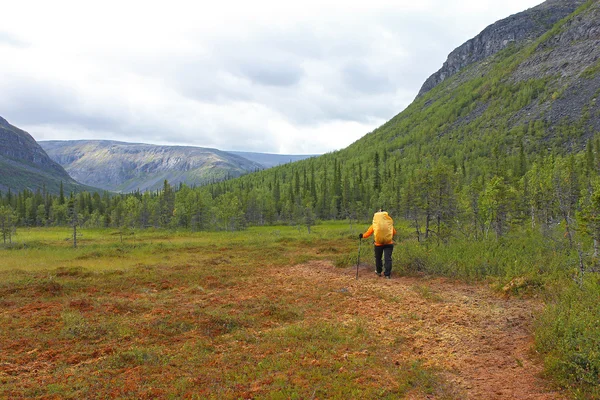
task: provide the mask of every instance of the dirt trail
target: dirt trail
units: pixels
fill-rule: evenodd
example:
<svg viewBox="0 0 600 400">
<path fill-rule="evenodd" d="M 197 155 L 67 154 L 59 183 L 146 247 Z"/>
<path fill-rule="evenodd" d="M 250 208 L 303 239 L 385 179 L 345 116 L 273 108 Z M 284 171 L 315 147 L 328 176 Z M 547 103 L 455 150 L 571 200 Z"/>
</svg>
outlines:
<svg viewBox="0 0 600 400">
<path fill-rule="evenodd" d="M 369 266 L 361 266 L 359 280 L 355 279 L 355 270 L 336 268 L 327 262 L 315 261 L 274 273 L 286 275 L 285 282 L 303 281 L 330 287 L 331 295 L 338 297 L 332 304 L 336 318 L 349 321 L 358 318 L 364 319 L 377 334 L 376 341 L 389 348 L 390 361 L 419 359 L 427 366 L 436 368 L 452 386 L 458 398 L 473 399 L 564 399 L 560 393 L 552 390 L 547 382 L 540 378 L 542 366 L 532 353 L 532 341 L 531 326 L 534 314 L 542 306 L 537 300 L 503 299 L 484 286 L 452 282 L 445 279 L 423 279 L 397 276 L 389 280 L 377 277 Z"/>
</svg>

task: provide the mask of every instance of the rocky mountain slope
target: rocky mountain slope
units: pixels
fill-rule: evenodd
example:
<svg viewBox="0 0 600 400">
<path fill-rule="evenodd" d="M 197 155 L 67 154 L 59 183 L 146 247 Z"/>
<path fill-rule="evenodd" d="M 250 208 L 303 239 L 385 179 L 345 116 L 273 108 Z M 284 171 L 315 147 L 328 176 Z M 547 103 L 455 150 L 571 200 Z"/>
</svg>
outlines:
<svg viewBox="0 0 600 400">
<path fill-rule="evenodd" d="M 62 181 L 65 191 L 93 190 L 93 188 L 83 186 L 73 180 L 61 166 L 51 159 L 30 134 L 10 124 L 0 116 L 0 190 L 6 191 L 10 188 L 14 193 L 26 189 L 34 191 L 45 186 L 48 191 L 58 193 Z"/>
<path fill-rule="evenodd" d="M 441 69 L 428 78 L 419 92 L 419 96 L 427 92 L 440 83 L 472 64 L 485 59 L 513 44 L 523 44 L 532 42 L 550 29 L 558 22 L 572 13 L 586 1 L 584 0 L 550 0 L 538 6 L 514 15 L 490 25 L 478 35 L 451 52 Z"/>
<path fill-rule="evenodd" d="M 581 6 L 534 40 L 512 43 L 502 50 L 479 61 L 465 64 L 460 70 L 423 93 L 405 110 L 371 134 L 364 137 L 345 151 L 353 152 L 357 149 L 376 148 L 384 142 L 402 157 L 402 163 L 421 163 L 427 157 L 438 159 L 445 156 L 451 163 L 458 165 L 474 162 L 485 164 L 492 158 L 516 157 L 520 151 L 537 156 L 549 151 L 560 153 L 581 151 L 600 131 L 600 109 L 597 104 L 600 93 L 600 1 L 569 1 L 551 0 L 522 14 L 528 17 L 507 31 L 508 37 L 515 37 L 534 21 L 547 19 L 554 21 L 575 5 Z M 480 48 L 493 48 L 498 39 L 492 36 L 480 43 Z M 512 26 L 507 22 L 521 19 L 513 16 L 491 26 Z M 488 37 L 482 32 L 477 38 L 460 47 L 466 49 L 473 43 Z M 446 63 L 442 71 L 459 64 Z"/>
<path fill-rule="evenodd" d="M 82 140 L 80 141 L 45 141 L 39 142 L 51 158 L 63 166 L 72 177 L 87 184 L 113 191 L 126 193 L 138 190 L 142 191 L 160 189 L 165 179 L 171 184 L 176 185 L 183 182 L 191 186 L 204 184 L 216 180 L 239 176 L 263 168 L 261 165 L 236 155 L 214 149 L 180 146 L 162 146 L 146 144 L 138 144 L 110 141 Z"/>
<path fill-rule="evenodd" d="M 510 129 L 521 127 L 523 132 L 529 134 L 522 138 L 534 145 L 540 138 L 548 145 L 554 145 L 564 150 L 581 150 L 587 141 L 600 131 L 600 112 L 597 102 L 600 91 L 600 1 L 587 1 L 576 11 L 550 29 L 532 43 L 516 44 L 502 52 L 466 67 L 445 85 L 439 88 L 425 104 L 441 100 L 451 92 L 454 99 L 457 95 L 469 96 L 470 107 L 461 109 L 452 124 L 446 127 L 446 131 L 467 132 L 483 128 L 494 129 L 508 133 Z M 549 0 L 533 10 L 538 12 L 530 17 L 536 20 L 547 15 L 548 10 L 559 10 L 557 15 L 562 15 L 562 10 L 583 2 Z"/>
</svg>

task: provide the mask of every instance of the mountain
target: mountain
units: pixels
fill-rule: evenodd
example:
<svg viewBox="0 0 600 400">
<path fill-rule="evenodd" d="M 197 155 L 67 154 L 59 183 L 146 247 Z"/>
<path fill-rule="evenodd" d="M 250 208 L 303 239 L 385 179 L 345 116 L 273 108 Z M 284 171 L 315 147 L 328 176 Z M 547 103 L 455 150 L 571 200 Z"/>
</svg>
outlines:
<svg viewBox="0 0 600 400">
<path fill-rule="evenodd" d="M 540 5 L 497 22 L 452 52 L 441 69 L 429 78 L 412 104 L 381 126 L 342 150 L 249 175 L 221 186 L 223 191 L 241 192 L 243 188 L 250 187 L 275 199 L 262 213 L 252 210 L 259 223 L 264 216 L 287 220 L 301 201 L 313 208 L 319 218 L 328 219 L 360 214 L 365 218 L 383 204 L 397 215 L 430 215 L 431 211 L 418 209 L 424 204 L 431 206 L 429 198 L 424 198 L 434 183 L 432 174 L 440 174 L 460 197 L 461 205 L 483 207 L 479 202 L 491 179 L 502 183 L 507 196 L 518 196 L 530 205 L 518 205 L 520 211 L 541 200 L 527 198 L 532 194 L 531 180 L 540 179 L 540 174 L 558 174 L 566 170 L 564 162 L 582 178 L 573 178 L 572 198 L 577 198 L 584 177 L 597 176 L 600 169 L 600 1 L 584 1 L 550 0 Z M 559 177 L 544 177 L 545 182 L 560 182 Z M 523 211 L 514 218 L 533 218 Z M 557 199 L 546 199 L 544 204 L 556 204 Z M 557 193 L 561 188 L 548 188 L 548 193 Z M 421 227 L 432 221 L 419 222 Z M 464 211 L 464 215 L 478 211 Z"/>
<path fill-rule="evenodd" d="M 552 0 L 498 22 L 461 46 L 451 54 L 441 70 L 430 77 L 413 103 L 385 124 L 342 151 L 338 156 L 347 159 L 355 156 L 364 160 L 373 160 L 375 152 L 388 153 L 405 173 L 442 161 L 456 169 L 465 168 L 464 174 L 471 178 L 481 175 L 497 174 L 501 168 L 511 168 L 514 175 L 522 173 L 523 166 L 515 167 L 519 158 L 528 158 L 530 164 L 535 158 L 550 154 L 576 153 L 586 149 L 600 131 L 600 114 L 597 102 L 600 92 L 600 2 L 562 1 Z M 493 49 L 498 51 L 487 56 L 482 51 L 468 61 L 466 56 L 469 49 Z M 542 21 L 559 21 L 541 34 L 539 28 Z M 507 41 L 507 45 L 502 50 L 496 45 Z"/>
<path fill-rule="evenodd" d="M 317 155 L 285 155 L 264 153 L 248 152 L 243 152 L 229 151 L 229 153 L 237 155 L 247 159 L 251 161 L 256 162 L 260 164 L 265 168 L 269 168 L 288 163 L 303 160 L 309 158 L 319 156 Z"/>
<path fill-rule="evenodd" d="M 437 157 L 446 155 L 458 161 L 474 158 L 474 154 L 444 154 L 443 147 L 465 150 L 477 149 L 477 153 L 491 155 L 493 149 L 510 156 L 522 146 L 526 152 L 535 153 L 554 148 L 559 152 L 582 150 L 600 129 L 600 115 L 598 111 L 597 100 L 600 90 L 600 3 L 596 1 L 570 1 L 550 0 L 536 7 L 498 22 L 458 48 L 451 54 L 441 70 L 428 79 L 416 100 L 403 112 L 355 145 L 362 146 L 375 140 L 392 140 L 400 151 L 407 151 L 421 145 L 421 156 Z M 496 49 L 489 56 L 483 49 Z M 545 24 L 559 20 L 552 27 Z"/>
<path fill-rule="evenodd" d="M 95 188 L 84 186 L 73 180 L 61 166 L 50 158 L 44 150 L 30 134 L 10 124 L 4 119 L 0 117 L 0 191 L 6 191 L 10 188 L 14 193 L 26 189 L 34 191 L 45 187 L 50 193 L 59 193 L 61 181 L 63 183 L 65 192 L 74 191 L 78 192 L 84 190 L 95 191 Z"/>
<path fill-rule="evenodd" d="M 533 8 L 511 16 L 495 23 L 486 28 L 478 35 L 451 52 L 441 69 L 428 78 L 419 92 L 419 97 L 446 79 L 454 75 L 464 68 L 472 64 L 485 59 L 495 54 L 511 45 L 531 42 L 549 30 L 559 21 L 571 14 L 580 6 L 585 3 L 585 0 L 574 0 L 570 1 L 558 0 L 551 0 Z"/>
<path fill-rule="evenodd" d="M 164 180 L 168 180 L 170 184 L 176 185 L 182 182 L 191 186 L 205 184 L 210 182 L 238 176 L 261 169 L 262 165 L 233 154 L 215 149 L 180 146 L 164 146 L 128 143 L 102 140 L 77 140 L 75 141 L 41 141 L 41 145 L 52 159 L 64 167 L 71 176 L 80 182 L 113 191 L 125 193 L 139 190 L 144 191 L 162 188 Z"/>
</svg>

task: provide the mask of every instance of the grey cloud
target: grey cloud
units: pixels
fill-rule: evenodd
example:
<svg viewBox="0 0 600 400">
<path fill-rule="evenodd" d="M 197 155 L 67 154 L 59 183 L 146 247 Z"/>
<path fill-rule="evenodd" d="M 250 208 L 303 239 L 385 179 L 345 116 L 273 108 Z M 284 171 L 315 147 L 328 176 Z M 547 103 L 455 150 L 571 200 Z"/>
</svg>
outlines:
<svg viewBox="0 0 600 400">
<path fill-rule="evenodd" d="M 318 36 L 313 27 L 307 24 L 303 24 L 284 29 L 267 26 L 255 34 L 251 44 L 253 48 L 260 48 L 266 51 L 290 55 L 302 59 L 321 59 L 328 54 L 325 50 L 323 41 Z"/>
<path fill-rule="evenodd" d="M 148 143 L 158 143 L 172 145 L 183 144 L 202 147 L 216 148 L 222 150 L 243 150 L 263 152 L 277 152 L 276 143 L 273 137 L 263 129 L 255 126 L 246 126 L 243 121 L 239 121 L 235 119 L 220 121 L 217 129 L 207 126 L 184 130 L 174 125 L 169 126 L 161 125 L 138 125 L 127 128 L 130 137 L 135 137 L 137 141 Z"/>
<path fill-rule="evenodd" d="M 254 84 L 258 84 L 270 86 L 292 86 L 296 84 L 301 80 L 304 73 L 303 69 L 294 63 L 276 62 L 270 62 L 267 60 L 257 61 L 259 62 L 253 62 L 247 65 L 241 66 L 241 70 L 244 75 L 251 80 Z"/>
<path fill-rule="evenodd" d="M 374 72 L 365 62 L 357 62 L 346 65 L 341 71 L 344 82 L 353 89 L 360 92 L 369 94 L 393 91 L 394 88 L 392 82 L 381 72 Z"/>
<path fill-rule="evenodd" d="M 32 80 L 28 82 L 13 82 L 11 86 L 3 88 L 4 103 L 2 109 L 12 119 L 24 125 L 54 124 L 59 125 L 77 125 L 94 130 L 109 130 L 125 121 L 124 116 L 117 118 L 111 115 L 86 112 L 79 107 L 81 100 L 77 93 L 69 87 L 65 87 L 46 82 Z"/>
<path fill-rule="evenodd" d="M 370 124 L 391 118 L 410 102 L 410 93 L 416 93 L 427 77 L 440 68 L 451 47 L 460 45 L 464 40 L 444 26 L 444 20 L 409 19 L 401 13 L 388 12 L 384 15 L 365 15 L 358 24 L 345 21 L 328 25 L 264 26 L 261 31 L 247 32 L 236 37 L 218 37 L 195 54 L 137 54 L 117 55 L 108 63 L 129 69 L 128 74 L 152 78 L 189 100 L 225 108 L 231 103 L 258 105 L 263 112 L 266 108 L 292 125 L 300 127 L 313 127 L 333 121 L 348 121 Z M 0 99 L 6 117 L 27 125 L 46 124 L 79 126 L 99 135 L 111 132 L 115 139 L 174 144 L 181 143 L 235 150 L 278 152 L 274 138 L 264 129 L 247 124 L 231 111 L 231 122 L 219 114 L 202 126 L 194 128 L 178 125 L 181 116 L 173 117 L 159 110 L 152 115 L 115 104 L 100 104 L 90 107 L 80 105 L 84 95 L 83 88 L 68 88 L 40 82 L 21 82 L 10 91 L 3 89 L 4 101 Z M 386 42 L 379 42 L 382 30 L 386 33 Z M 0 45 L 7 40 L 0 31 Z M 205 117 L 212 118 L 209 110 Z"/>
<path fill-rule="evenodd" d="M 240 74 L 236 72 L 231 72 L 215 63 L 219 60 L 206 60 L 201 57 L 196 57 L 191 59 L 175 61 L 173 64 L 173 70 L 163 75 L 163 79 L 166 77 L 170 86 L 184 96 L 198 101 L 216 103 L 226 103 L 232 101 L 248 101 L 252 100 L 252 92 L 249 86 L 249 82 L 239 82 L 237 78 Z"/>
<path fill-rule="evenodd" d="M 368 66 L 363 60 L 369 47 L 369 37 L 352 38 L 342 32 L 336 32 L 333 40 L 318 37 L 302 28 L 277 35 L 260 34 L 246 39 L 246 46 L 239 48 L 234 40 L 215 46 L 218 50 L 211 53 L 210 59 L 199 56 L 192 60 L 174 60 L 176 72 L 170 76 L 181 94 L 196 100 L 223 103 L 242 101 L 261 104 L 280 113 L 296 125 L 312 125 L 338 119 L 363 122 L 390 115 L 390 107 L 395 103 L 391 98 L 375 101 L 372 96 L 386 95 L 391 97 L 400 83 L 391 80 L 388 72 L 399 67 L 382 62 L 381 73 Z M 308 75 L 302 66 L 304 62 L 320 63 L 329 70 L 338 70 L 337 75 Z M 322 87 L 325 95 L 317 94 L 307 88 Z M 292 46 L 299 42 L 299 50 Z M 377 108 L 374 104 L 383 105 Z"/>
<path fill-rule="evenodd" d="M 3 44 L 8 45 L 13 47 L 24 48 L 29 46 L 29 44 L 23 41 L 17 37 L 6 32 L 0 31 L 0 45 Z"/>
<path fill-rule="evenodd" d="M 271 135 L 266 134 L 265 130 L 255 128 L 247 127 L 242 128 L 233 126 L 228 126 L 221 129 L 219 133 L 219 137 L 215 139 L 215 147 L 222 150 L 239 151 L 250 151 L 276 153 L 280 150 L 276 147 L 276 142 Z"/>
<path fill-rule="evenodd" d="M 393 95 L 389 94 L 380 96 L 358 96 L 354 95 L 351 101 L 338 96 L 318 98 L 313 99 L 313 109 L 308 113 L 301 109 L 297 108 L 288 115 L 292 121 L 305 125 L 317 125 L 321 123 L 333 120 L 350 121 L 360 123 L 371 123 L 374 121 L 389 118 L 399 112 L 399 107 L 394 100 Z"/>
<path fill-rule="evenodd" d="M 299 41 L 295 40 L 298 36 L 293 33 L 289 34 L 281 33 L 273 36 L 260 32 L 242 42 L 226 39 L 219 43 L 218 50 L 213 55 L 216 59 L 219 68 L 241 76 L 249 80 L 252 84 L 257 85 L 284 87 L 296 85 L 302 78 L 304 73 L 302 66 L 302 61 L 312 56 L 304 54 L 311 46 L 306 43 L 306 37 Z"/>
<path fill-rule="evenodd" d="M 115 135 L 112 139 L 124 140 L 136 136 L 145 135 L 154 138 L 165 134 L 168 120 L 163 121 L 157 116 L 156 120 L 136 119 L 126 107 L 116 106 L 117 102 L 111 106 L 104 104 L 88 105 L 84 106 L 83 93 L 79 93 L 75 88 L 35 80 L 21 81 L 14 79 L 11 85 L 2 87 L 3 98 L 0 102 L 0 108 L 7 119 L 17 126 L 24 127 L 30 126 L 47 127 L 52 127 L 55 132 L 75 132 L 79 131 L 91 134 L 97 133 L 99 138 L 111 139 L 105 136 L 110 133 Z M 36 133 L 32 131 L 31 134 L 35 137 Z"/>
<path fill-rule="evenodd" d="M 173 117 L 165 114 L 149 115 L 132 115 L 123 107 L 114 107 L 106 108 L 102 105 L 85 109 L 81 107 L 80 94 L 71 88 L 44 82 L 22 82 L 14 81 L 14 86 L 2 88 L 3 98 L 0 102 L 3 117 L 14 125 L 26 129 L 32 128 L 29 133 L 35 137 L 40 133 L 35 130 L 50 126 L 56 131 L 74 132 L 81 131 L 86 133 L 87 137 L 78 136 L 77 139 L 111 139 L 146 143 L 185 144 L 222 149 L 244 149 L 276 152 L 275 141 L 256 128 L 244 126 L 243 120 L 222 121 L 216 129 L 209 126 L 194 128 L 181 128 Z"/>
<path fill-rule="evenodd" d="M 495 21 L 484 22 L 480 20 L 468 21 L 461 21 L 461 30 L 455 26 L 456 22 L 452 15 L 413 15 L 409 18 L 404 14 L 397 11 L 390 11 L 383 14 L 378 15 L 377 19 L 385 29 L 398 37 L 401 42 L 397 44 L 403 48 L 408 57 L 406 64 L 401 66 L 398 75 L 404 87 L 418 91 L 427 78 L 441 68 L 451 51 L 479 33 L 479 29 L 474 26 L 478 24 L 486 25 Z"/>
</svg>

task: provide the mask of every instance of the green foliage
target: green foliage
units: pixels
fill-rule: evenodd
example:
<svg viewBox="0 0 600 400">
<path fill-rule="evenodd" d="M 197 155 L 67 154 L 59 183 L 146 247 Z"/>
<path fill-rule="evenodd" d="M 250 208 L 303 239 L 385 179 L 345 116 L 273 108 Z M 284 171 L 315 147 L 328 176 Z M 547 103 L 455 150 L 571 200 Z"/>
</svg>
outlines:
<svg viewBox="0 0 600 400">
<path fill-rule="evenodd" d="M 0 206 L 0 235 L 2 235 L 3 243 L 5 245 L 12 242 L 12 237 L 15 232 L 16 219 L 16 215 L 10 205 L 5 206 Z"/>
<path fill-rule="evenodd" d="M 514 231 L 498 240 L 493 237 L 476 241 L 466 238 L 453 240 L 451 244 L 437 246 L 426 242 L 421 244 L 414 239 L 403 241 L 393 252 L 394 269 L 406 274 L 417 274 L 440 275 L 474 281 L 492 279 L 500 289 L 515 278 L 527 277 L 532 285 L 535 280 L 541 285 L 565 278 L 571 270 L 566 266 L 575 265 L 576 253 L 567 247 L 558 252 L 552 242 L 560 235 L 560 231 L 551 236 L 537 231 Z"/>
<path fill-rule="evenodd" d="M 596 63 L 588 67 L 581 75 L 582 78 L 591 79 L 592 79 L 597 76 L 597 75 L 600 71 L 600 61 L 599 59 Z"/>
<path fill-rule="evenodd" d="M 563 386 L 572 390 L 578 398 L 598 398 L 600 394 L 600 280 L 598 276 L 590 276 L 581 288 L 572 283 L 566 290 L 558 292 L 556 299 L 548 306 L 538 321 L 536 331 L 536 348 L 544 355 L 547 369 Z"/>
</svg>

